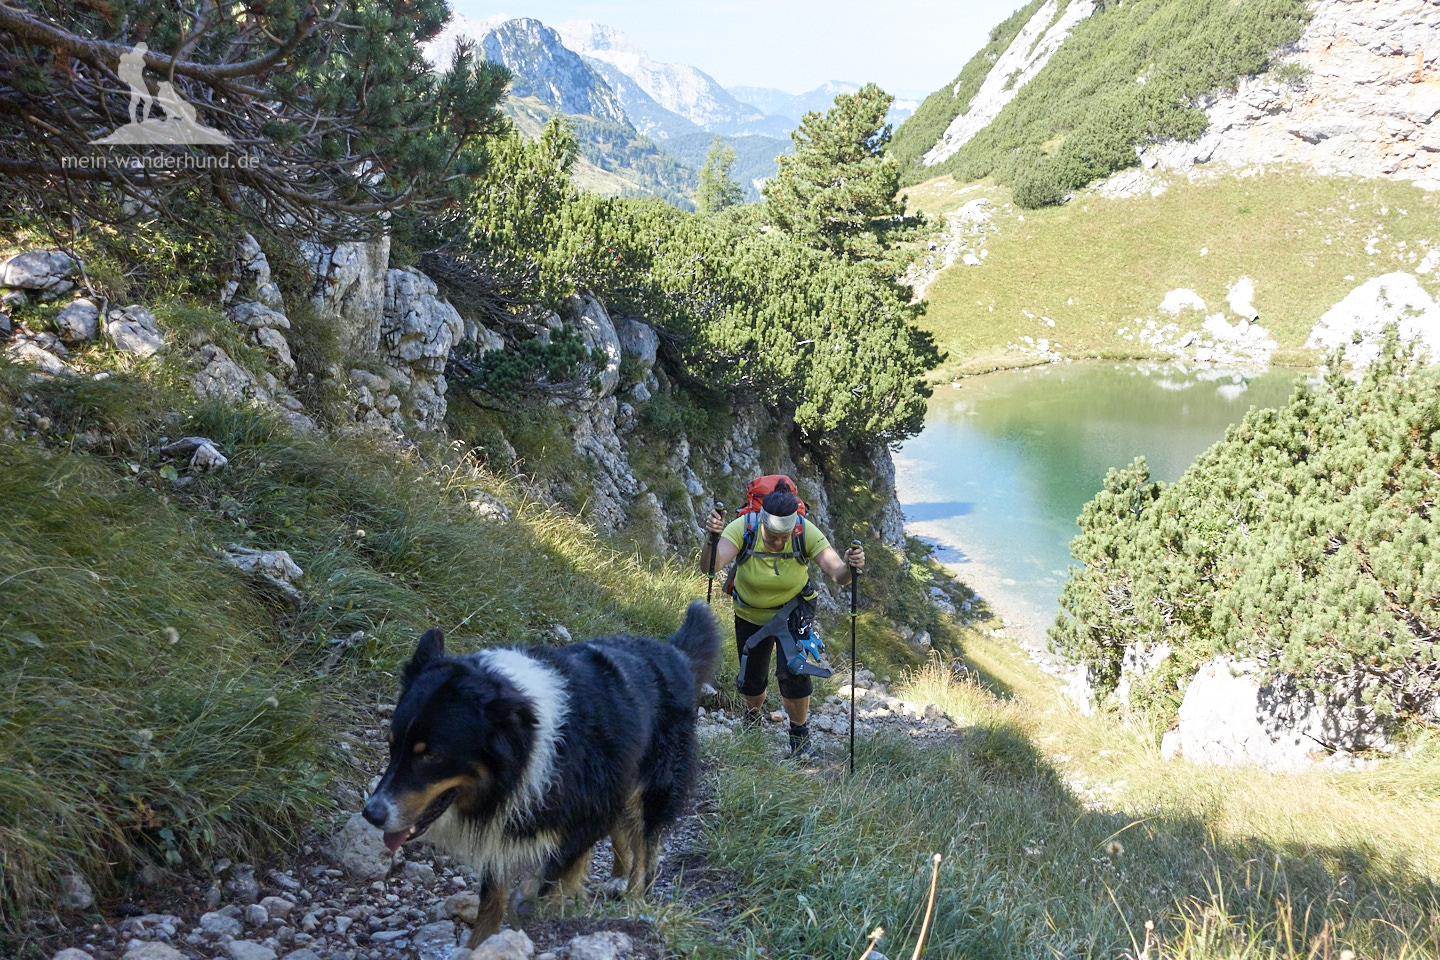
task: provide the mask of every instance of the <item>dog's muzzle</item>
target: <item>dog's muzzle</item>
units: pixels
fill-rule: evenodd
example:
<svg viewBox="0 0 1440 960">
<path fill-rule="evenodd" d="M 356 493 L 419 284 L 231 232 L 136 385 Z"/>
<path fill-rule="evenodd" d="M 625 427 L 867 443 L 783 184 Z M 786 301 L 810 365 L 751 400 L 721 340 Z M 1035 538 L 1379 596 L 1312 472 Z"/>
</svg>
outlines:
<svg viewBox="0 0 1440 960">
<path fill-rule="evenodd" d="M 407 841 L 419 838 L 448 808 L 458 793 L 459 787 L 453 787 L 439 795 L 428 805 L 413 825 L 397 831 L 384 831 L 383 842 L 390 851 L 396 851 Z M 383 830 L 389 820 L 394 808 L 392 800 L 377 793 L 369 798 L 362 814 L 369 823 Z"/>
</svg>

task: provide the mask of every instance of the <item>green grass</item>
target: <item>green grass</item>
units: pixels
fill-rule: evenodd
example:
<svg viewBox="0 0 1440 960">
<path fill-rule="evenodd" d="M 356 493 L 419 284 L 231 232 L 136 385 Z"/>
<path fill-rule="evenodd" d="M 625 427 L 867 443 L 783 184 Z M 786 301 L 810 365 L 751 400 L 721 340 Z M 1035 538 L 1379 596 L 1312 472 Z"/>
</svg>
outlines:
<svg viewBox="0 0 1440 960">
<path fill-rule="evenodd" d="M 742 910 L 725 932 L 731 945 L 713 955 L 779 958 L 859 956 L 871 928 L 886 927 L 885 954 L 906 957 L 915 943 L 932 852 L 944 855 L 929 957 L 1031 957 L 1318 958 L 1349 949 L 1364 957 L 1440 957 L 1440 886 L 1436 882 L 1434 803 L 1390 795 L 1384 784 L 1415 783 L 1436 773 L 1440 752 L 1429 740 L 1377 778 L 1319 773 L 1277 777 L 1253 771 L 1214 771 L 1158 762 L 1152 732 L 1079 716 L 1057 699 L 1053 685 L 1003 646 L 976 638 L 966 656 L 995 689 L 957 680 L 938 666 L 927 667 L 902 687 L 903 696 L 937 702 L 967 723 L 954 748 L 922 749 L 898 739 L 861 743 L 852 780 L 840 764 L 816 774 L 775 768 L 771 747 L 755 736 L 713 740 L 711 760 L 721 766 L 717 816 L 706 836 L 708 854 L 739 883 L 733 901 Z M 1083 804 L 1066 781 L 1099 776 L 1131 781 L 1114 802 Z"/>
<path fill-rule="evenodd" d="M 995 228 L 983 242 L 989 254 L 982 267 L 952 266 L 941 273 L 925 292 L 930 306 L 921 323 L 950 357 L 931 377 L 938 381 L 1028 362 L 1006 346 L 1024 336 L 1047 337 L 1068 357 L 1145 357 L 1152 348 L 1134 336 L 1136 318 L 1173 321 L 1158 308 L 1167 291 L 1185 286 L 1199 293 L 1209 312 L 1227 311 L 1225 292 L 1243 275 L 1254 280 L 1260 321 L 1279 342 L 1275 362 L 1309 364 L 1318 359 L 1302 345 L 1321 314 L 1366 279 L 1396 270 L 1410 270 L 1440 236 L 1440 196 L 1424 193 L 1406 182 L 1317 177 L 1284 170 L 1243 177 L 1226 173 L 1205 182 L 1172 181 L 1164 194 L 1112 201 L 1090 192 L 1063 206 L 1024 212 L 1009 202 L 1009 190 L 986 182 L 964 185 L 943 177 L 907 190 L 909 206 L 932 214 L 952 210 L 979 196 L 990 197 Z M 1202 316 L 1186 311 L 1177 322 L 1198 330 Z M 1366 239 L 1377 237 L 1376 255 L 1366 254 Z M 1436 274 L 1421 278 L 1434 292 Z"/>
<path fill-rule="evenodd" d="M 64 871 L 77 868 L 105 898 L 119 894 L 131 872 L 148 862 L 196 862 L 200 854 L 254 857 L 293 842 L 303 828 L 352 807 L 370 770 L 358 770 L 338 742 L 358 705 L 394 697 L 393 671 L 425 628 L 440 626 L 459 650 L 509 641 L 546 642 L 560 623 L 579 636 L 618 632 L 667 635 L 701 582 L 689 569 L 609 549 L 582 523 L 524 498 L 515 487 L 436 449 L 406 452 L 362 440 L 297 437 L 269 415 L 206 403 L 166 417 L 179 401 L 159 388 L 153 367 L 103 380 L 22 381 L 21 371 L 0 365 L 0 397 L 9 411 L 25 391 L 48 422 L 16 421 L 0 444 L 0 571 L 0 906 L 0 938 L 22 950 L 24 918 L 53 904 Z M 291 607 L 223 563 L 220 548 L 229 543 L 288 551 L 304 570 L 302 603 Z M 181 489 L 163 479 L 156 444 L 161 435 L 206 435 L 231 458 L 226 470 Z M 517 517 L 509 524 L 481 521 L 464 504 L 472 486 L 501 496 Z M 321 670 L 335 639 L 364 633 L 328 674 Z M 76 440 L 88 430 L 110 438 L 88 454 Z"/>
</svg>

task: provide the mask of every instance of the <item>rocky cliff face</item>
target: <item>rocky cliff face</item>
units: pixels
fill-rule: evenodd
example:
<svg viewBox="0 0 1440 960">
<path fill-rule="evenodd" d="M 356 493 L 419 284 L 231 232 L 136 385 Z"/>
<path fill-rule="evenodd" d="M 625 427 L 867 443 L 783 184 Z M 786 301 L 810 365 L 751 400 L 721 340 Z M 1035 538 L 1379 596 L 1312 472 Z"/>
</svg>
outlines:
<svg viewBox="0 0 1440 960">
<path fill-rule="evenodd" d="M 1313 19 L 1297 44 L 1280 59 L 1289 67 L 1243 81 L 1235 92 L 1220 96 L 1205 109 L 1211 125 L 1196 142 L 1169 142 L 1142 152 L 1143 165 L 1190 171 L 1198 164 L 1223 164 L 1234 168 L 1277 163 L 1303 163 L 1324 174 L 1341 173 L 1412 180 L 1426 190 L 1440 189 L 1440 127 L 1433 124 L 1440 111 L 1440 0 L 1320 0 Z"/>
</svg>

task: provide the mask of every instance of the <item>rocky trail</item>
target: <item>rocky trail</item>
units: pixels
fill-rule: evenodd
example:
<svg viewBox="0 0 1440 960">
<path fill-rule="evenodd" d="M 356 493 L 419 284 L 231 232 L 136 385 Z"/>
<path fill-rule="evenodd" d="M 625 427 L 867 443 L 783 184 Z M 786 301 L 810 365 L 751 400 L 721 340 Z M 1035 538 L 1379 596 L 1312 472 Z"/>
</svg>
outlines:
<svg viewBox="0 0 1440 960">
<path fill-rule="evenodd" d="M 655 911 L 672 904 L 717 927 L 737 912 L 734 882 L 706 859 L 701 841 L 707 818 L 715 816 L 713 787 L 720 770 L 708 764 L 688 811 L 667 835 L 660 858 L 658 880 L 645 900 L 633 902 L 627 917 L 605 916 L 604 903 L 623 897 L 610 879 L 611 855 L 608 839 L 597 846 L 590 871 L 591 904 L 542 904 L 528 917 L 507 916 L 519 929 L 507 928 L 473 952 L 463 946 L 479 903 L 475 873 L 421 842 L 391 855 L 376 832 L 356 812 L 332 838 L 316 833 L 291 857 L 256 865 L 219 860 L 185 873 L 143 868 L 125 902 L 100 904 L 78 876 L 71 891 L 74 922 L 39 940 L 52 960 L 637 960 L 661 960 L 672 955 L 655 927 Z M 868 670 L 859 671 L 856 684 L 856 737 L 898 733 L 936 747 L 957 737 L 961 719 L 948 717 L 934 704 L 915 704 L 893 696 Z M 843 763 L 848 741 L 849 686 L 814 704 L 812 734 L 832 764 Z M 382 705 L 376 726 L 355 731 L 351 751 L 365 770 L 382 768 L 385 716 L 394 708 Z M 720 707 L 702 708 L 697 728 L 702 742 L 742 732 L 741 720 Z M 785 723 L 777 710 L 760 731 L 779 760 L 783 754 Z"/>
</svg>

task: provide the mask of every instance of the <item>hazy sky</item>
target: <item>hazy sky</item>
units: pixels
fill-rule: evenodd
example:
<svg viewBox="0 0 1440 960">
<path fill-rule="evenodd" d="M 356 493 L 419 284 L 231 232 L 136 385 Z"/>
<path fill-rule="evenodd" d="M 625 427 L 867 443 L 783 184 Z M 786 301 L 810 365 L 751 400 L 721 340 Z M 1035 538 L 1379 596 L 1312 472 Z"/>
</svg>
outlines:
<svg viewBox="0 0 1440 960">
<path fill-rule="evenodd" d="M 629 0 L 625 2 L 580 2 L 566 0 L 450 0 L 456 13 L 483 18 L 503 13 L 513 17 L 532 17 L 548 24 L 583 18 L 613 26 L 631 37 L 656 60 L 687 62 L 716 78 L 724 86 L 744 85 L 778 88 L 793 93 L 807 92 L 828 80 L 876 82 L 890 92 L 927 93 L 954 79 L 970 56 L 985 43 L 989 30 L 1023 4 L 1024 0 L 720 0 Z"/>
</svg>

